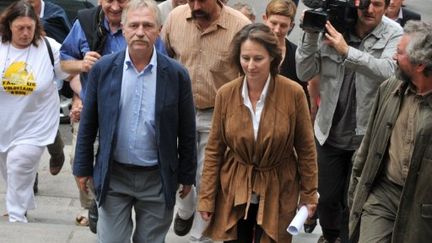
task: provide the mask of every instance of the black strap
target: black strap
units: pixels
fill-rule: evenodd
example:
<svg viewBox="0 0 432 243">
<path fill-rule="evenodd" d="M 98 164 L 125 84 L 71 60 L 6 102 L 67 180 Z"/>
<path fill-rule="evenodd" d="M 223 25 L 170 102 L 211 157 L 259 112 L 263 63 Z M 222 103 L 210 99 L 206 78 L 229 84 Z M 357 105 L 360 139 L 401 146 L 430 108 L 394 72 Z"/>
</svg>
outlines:
<svg viewBox="0 0 432 243">
<path fill-rule="evenodd" d="M 54 68 L 54 57 L 52 49 L 50 44 L 47 38 L 45 37 L 43 37 L 44 40 L 47 47 L 51 62 L 51 63 Z"/>
<path fill-rule="evenodd" d="M 85 35 L 91 51 L 95 51 L 101 54 L 104 48 L 108 33 L 108 31 L 103 27 L 104 21 L 104 13 L 102 10 L 101 6 L 89 9 L 83 9 L 78 12 L 77 17 L 83 31 Z"/>
</svg>

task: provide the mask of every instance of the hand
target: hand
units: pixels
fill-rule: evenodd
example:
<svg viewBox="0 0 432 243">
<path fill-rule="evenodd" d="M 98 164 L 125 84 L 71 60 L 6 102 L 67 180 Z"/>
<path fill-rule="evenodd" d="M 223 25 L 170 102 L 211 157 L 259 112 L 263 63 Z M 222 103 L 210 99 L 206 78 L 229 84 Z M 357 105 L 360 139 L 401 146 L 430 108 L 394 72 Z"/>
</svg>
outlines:
<svg viewBox="0 0 432 243">
<path fill-rule="evenodd" d="M 307 207 L 308 213 L 308 218 L 312 218 L 314 216 L 317 206 L 317 204 L 306 204 L 305 206 Z"/>
<path fill-rule="evenodd" d="M 190 185 L 182 185 L 182 187 L 180 191 L 179 190 L 179 195 L 181 199 L 185 198 L 189 193 L 191 190 L 192 186 Z"/>
<path fill-rule="evenodd" d="M 95 63 L 96 61 L 100 59 L 101 55 L 99 53 L 92 51 L 90 51 L 86 53 L 81 63 L 81 72 L 89 72 L 91 68 Z"/>
<path fill-rule="evenodd" d="M 300 17 L 299 15 L 299 21 L 301 25 L 303 22 L 304 17 L 305 13 L 308 9 L 304 9 L 301 13 Z"/>
<path fill-rule="evenodd" d="M 349 47 L 344 38 L 342 34 L 337 31 L 331 24 L 328 20 L 325 26 L 327 31 L 327 33 L 325 33 L 326 40 L 324 41 L 327 45 L 331 46 L 341 55 L 345 57 L 347 56 Z"/>
<path fill-rule="evenodd" d="M 318 106 L 316 103 L 316 100 L 313 98 L 310 99 L 311 105 L 310 110 L 310 114 L 312 125 L 313 127 L 314 125 L 314 124 L 318 110 L 319 107 Z"/>
<path fill-rule="evenodd" d="M 213 214 L 214 213 L 209 212 L 205 212 L 201 211 L 198 213 L 200 213 L 203 220 L 205 221 L 209 221 L 211 218 Z"/>
<path fill-rule="evenodd" d="M 89 192 L 89 190 L 88 186 L 89 180 L 91 183 L 92 177 L 90 176 L 76 176 L 77 180 L 78 179 L 80 190 L 86 193 L 87 195 Z"/>
<path fill-rule="evenodd" d="M 320 84 L 320 77 L 321 76 L 317 75 L 316 76 L 309 80 L 308 83 L 308 89 L 310 97 L 310 102 L 311 108 L 310 106 L 311 116 L 312 125 L 313 127 L 314 123 L 318 109 L 319 106 L 320 94 L 319 88 Z"/>
<path fill-rule="evenodd" d="M 360 0 L 354 0 L 354 3 L 355 7 L 359 7 L 360 5 Z"/>
<path fill-rule="evenodd" d="M 299 20 L 300 26 L 305 33 L 313 34 L 314 32 L 310 30 L 302 28 L 304 27 L 302 27 L 303 25 L 303 21 L 306 10 L 307 11 L 311 9 L 304 9 L 301 13 L 301 14 L 299 18 Z"/>
<path fill-rule="evenodd" d="M 82 100 L 78 97 L 73 99 L 72 105 L 69 116 L 72 122 L 79 122 L 80 118 L 80 114 L 82 110 L 83 106 L 82 104 Z"/>
</svg>

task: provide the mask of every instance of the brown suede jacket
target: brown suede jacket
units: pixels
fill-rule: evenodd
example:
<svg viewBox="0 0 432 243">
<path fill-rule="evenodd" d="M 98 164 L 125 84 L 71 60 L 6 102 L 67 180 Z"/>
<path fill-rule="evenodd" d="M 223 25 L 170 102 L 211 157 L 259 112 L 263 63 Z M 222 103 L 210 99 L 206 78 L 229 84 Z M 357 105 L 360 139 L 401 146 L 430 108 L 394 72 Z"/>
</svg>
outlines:
<svg viewBox="0 0 432 243">
<path fill-rule="evenodd" d="M 291 242 L 291 236 L 285 231 L 296 212 L 298 204 L 317 203 L 317 174 L 316 153 L 311 122 L 306 97 L 300 85 L 282 76 L 278 75 L 270 81 L 264 108 L 261 117 L 258 134 L 255 142 L 250 111 L 244 104 L 241 93 L 243 81 L 243 77 L 233 80 L 222 87 L 217 93 L 212 126 L 208 143 L 206 149 L 198 206 L 198 210 L 214 213 L 205 234 L 216 240 L 228 240 L 235 239 L 237 235 L 236 226 L 239 219 L 244 218 L 247 213 L 253 191 L 259 196 L 259 207 L 256 222 L 263 227 L 265 233 L 260 242 Z"/>
</svg>

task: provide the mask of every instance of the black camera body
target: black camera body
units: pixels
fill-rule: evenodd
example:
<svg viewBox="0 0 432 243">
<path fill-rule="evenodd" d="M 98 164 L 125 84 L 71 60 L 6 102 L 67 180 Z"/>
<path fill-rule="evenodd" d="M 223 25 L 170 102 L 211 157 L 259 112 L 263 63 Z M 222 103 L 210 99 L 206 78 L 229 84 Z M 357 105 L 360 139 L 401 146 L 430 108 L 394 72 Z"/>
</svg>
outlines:
<svg viewBox="0 0 432 243">
<path fill-rule="evenodd" d="M 328 19 L 335 28 L 339 33 L 345 34 L 349 32 L 354 27 L 357 20 L 357 9 L 354 5 L 354 0 L 303 0 L 305 5 L 315 9 L 305 11 L 301 28 L 307 31 L 316 32 L 325 32 L 325 25 Z"/>
</svg>

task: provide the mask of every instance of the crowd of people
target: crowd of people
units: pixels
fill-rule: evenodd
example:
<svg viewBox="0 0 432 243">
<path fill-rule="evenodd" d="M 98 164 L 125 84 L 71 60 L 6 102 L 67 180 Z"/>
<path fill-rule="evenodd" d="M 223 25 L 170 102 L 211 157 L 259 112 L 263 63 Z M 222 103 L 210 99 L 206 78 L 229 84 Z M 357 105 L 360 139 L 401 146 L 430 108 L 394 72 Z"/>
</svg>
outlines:
<svg viewBox="0 0 432 243">
<path fill-rule="evenodd" d="M 71 164 L 82 208 L 75 219 L 77 225 L 90 227 L 100 242 L 164 242 L 172 221 L 176 235 L 189 235 L 189 242 L 271 243 L 293 241 L 286 229 L 300 207 L 305 206 L 308 214 L 305 231 L 313 232 L 318 217 L 322 233 L 317 243 L 377 242 L 427 242 L 432 235 L 432 192 L 429 180 L 432 158 L 432 23 L 421 21 L 421 16 L 403 7 L 401 0 L 352 0 L 353 23 L 344 28 L 335 22 L 326 21 L 323 32 L 305 27 L 297 45 L 286 39 L 295 25 L 297 10 L 298 0 L 269 0 L 260 24 L 254 9 L 245 2 L 236 3 L 232 8 L 221 0 L 169 0 L 158 4 L 152 0 L 100 0 L 96 7 L 80 10 L 72 25 L 61 7 L 43 0 L 18 0 L 9 5 L 0 15 L 0 69 L 2 73 L 0 92 L 0 170 L 6 186 L 6 215 L 10 222 L 28 222 L 27 215 L 35 206 L 39 161 L 45 148 L 50 152 L 50 173 L 57 176 L 65 161 L 64 144 L 58 131 L 59 87 L 67 81 L 74 93 L 70 116 L 73 134 Z"/>
</svg>

